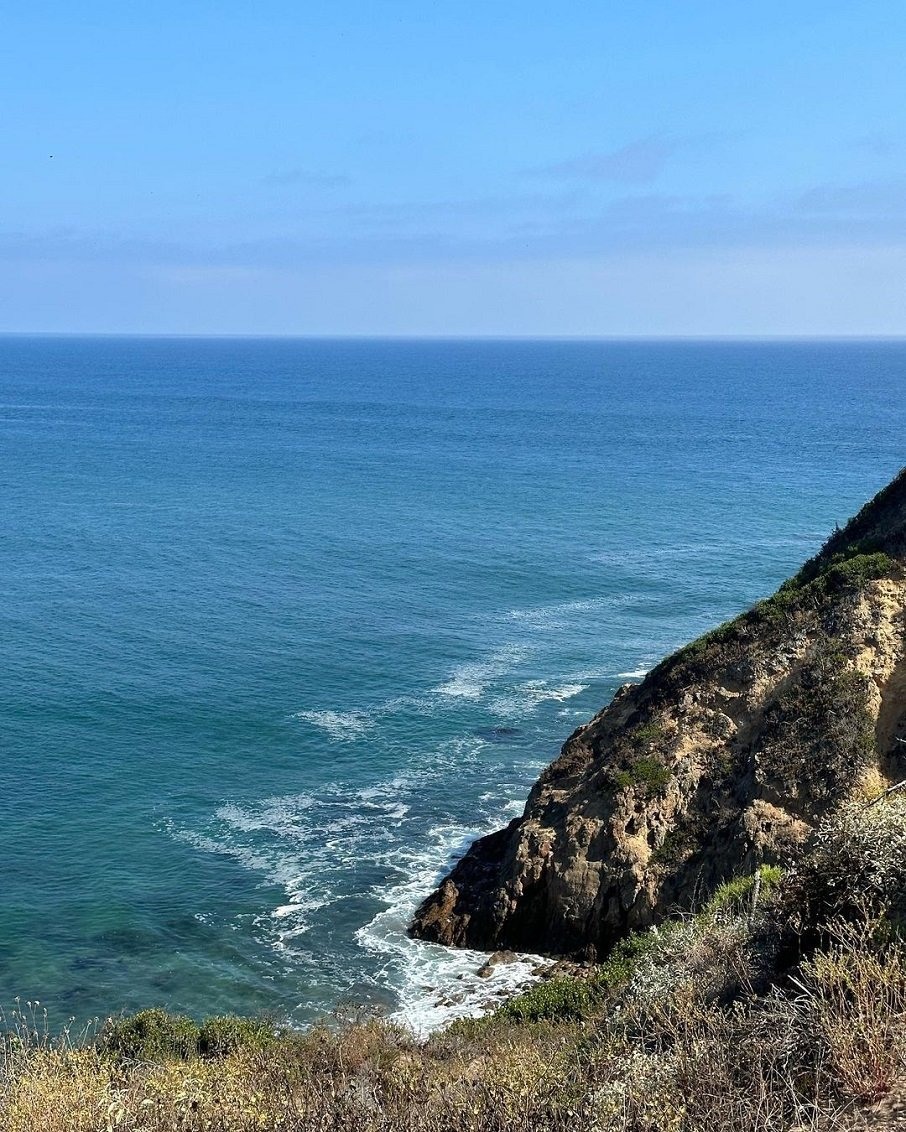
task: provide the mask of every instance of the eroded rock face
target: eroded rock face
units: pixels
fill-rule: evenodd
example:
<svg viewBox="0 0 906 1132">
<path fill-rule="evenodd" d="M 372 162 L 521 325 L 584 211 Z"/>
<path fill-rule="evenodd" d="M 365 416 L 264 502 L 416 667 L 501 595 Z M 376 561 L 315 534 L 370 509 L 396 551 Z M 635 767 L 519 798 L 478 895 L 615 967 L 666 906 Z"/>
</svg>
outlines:
<svg viewBox="0 0 906 1132">
<path fill-rule="evenodd" d="M 629 930 L 646 927 L 676 908 L 693 908 L 721 882 L 762 863 L 788 859 L 821 815 L 873 775 L 879 782 L 906 776 L 906 691 L 906 475 L 905 471 L 771 599 L 665 660 L 640 684 L 621 687 L 609 706 L 573 734 L 533 788 L 522 817 L 475 844 L 418 911 L 410 931 L 419 938 L 488 950 L 504 948 L 586 958 L 600 957 Z"/>
</svg>

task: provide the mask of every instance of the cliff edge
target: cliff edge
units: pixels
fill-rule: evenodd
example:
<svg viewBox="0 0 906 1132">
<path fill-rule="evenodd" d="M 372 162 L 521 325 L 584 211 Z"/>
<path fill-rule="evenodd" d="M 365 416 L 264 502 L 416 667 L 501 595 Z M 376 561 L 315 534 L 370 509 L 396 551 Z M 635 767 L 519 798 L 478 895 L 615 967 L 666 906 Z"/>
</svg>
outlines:
<svg viewBox="0 0 906 1132">
<path fill-rule="evenodd" d="M 647 927 L 674 910 L 691 908 L 725 881 L 760 864 L 788 860 L 821 817 L 867 782 L 879 789 L 906 776 L 906 640 L 906 468 L 773 596 L 664 660 L 639 684 L 620 687 L 609 706 L 575 731 L 533 787 L 523 815 L 498 832 L 478 840 L 417 911 L 409 932 L 422 939 L 487 950 L 503 948 L 594 959 L 603 956 L 629 931 Z"/>
</svg>

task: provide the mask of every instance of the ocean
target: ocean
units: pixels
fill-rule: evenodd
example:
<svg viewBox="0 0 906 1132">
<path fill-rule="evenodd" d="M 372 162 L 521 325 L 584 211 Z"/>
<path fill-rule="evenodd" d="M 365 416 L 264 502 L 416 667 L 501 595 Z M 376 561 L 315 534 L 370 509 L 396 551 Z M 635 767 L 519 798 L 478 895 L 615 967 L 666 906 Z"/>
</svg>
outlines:
<svg viewBox="0 0 906 1132">
<path fill-rule="evenodd" d="M 404 928 L 416 904 L 469 841 L 520 813 L 532 781 L 573 729 L 677 646 L 768 594 L 902 466 L 906 449 L 906 344 L 899 342 L 593 342 L 71 338 L 0 337 L 0 474 L 2 481 L 0 731 L 0 1005 L 39 1000 L 54 1024 L 158 1005 L 192 1014 L 263 1013 L 301 1026 L 325 1016 L 381 1012 L 422 1031 L 481 1006 L 528 976 L 532 960 L 477 977 L 483 957 L 408 941 Z"/>
</svg>

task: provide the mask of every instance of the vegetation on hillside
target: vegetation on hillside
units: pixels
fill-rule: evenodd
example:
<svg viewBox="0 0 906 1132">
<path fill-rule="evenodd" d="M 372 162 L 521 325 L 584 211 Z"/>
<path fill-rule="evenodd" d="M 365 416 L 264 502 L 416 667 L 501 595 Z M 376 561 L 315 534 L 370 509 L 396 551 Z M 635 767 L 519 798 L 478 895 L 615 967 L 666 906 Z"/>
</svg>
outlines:
<svg viewBox="0 0 906 1132">
<path fill-rule="evenodd" d="M 906 952 L 903 935 L 906 883 L 906 799 L 894 794 L 874 804 L 851 801 L 821 825 L 801 861 L 783 875 L 775 867 L 724 885 L 698 911 L 623 941 L 598 968 L 537 984 L 486 1018 L 455 1023 L 423 1043 L 388 1023 L 375 1020 L 296 1033 L 241 1019 L 213 1019 L 202 1025 L 155 1010 L 109 1023 L 89 1039 L 50 1038 L 26 1009 L 10 1017 L 0 1064 L 0 1109 L 8 1132 L 215 1130 L 335 1130 L 339 1132 L 485 1132 L 577 1132 L 676 1132 L 851 1128 L 862 1112 L 898 1092 L 906 1072 Z"/>
<path fill-rule="evenodd" d="M 765 626 L 788 629 L 794 621 L 808 619 L 818 608 L 832 606 L 836 600 L 853 594 L 870 582 L 886 577 L 902 575 L 902 568 L 898 561 L 882 551 L 874 550 L 862 543 L 856 543 L 827 557 L 823 552 L 811 560 L 793 577 L 784 582 L 774 595 L 757 603 L 750 609 L 698 638 L 668 658 L 660 667 L 662 672 L 672 669 L 677 676 L 686 676 L 690 669 L 699 669 L 712 665 L 721 658 L 720 650 L 728 646 L 731 654 L 735 645 L 742 652 L 754 629 Z"/>
</svg>

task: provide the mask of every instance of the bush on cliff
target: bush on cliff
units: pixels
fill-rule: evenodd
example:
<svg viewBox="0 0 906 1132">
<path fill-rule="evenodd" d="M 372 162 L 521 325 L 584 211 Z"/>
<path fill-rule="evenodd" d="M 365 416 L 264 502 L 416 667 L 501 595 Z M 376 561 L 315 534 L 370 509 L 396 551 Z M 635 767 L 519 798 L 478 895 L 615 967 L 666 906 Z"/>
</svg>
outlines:
<svg viewBox="0 0 906 1132">
<path fill-rule="evenodd" d="M 906 796 L 897 792 L 877 802 L 849 801 L 820 823 L 806 850 L 791 872 L 784 891 L 783 912 L 802 935 L 812 935 L 830 920 L 863 921 L 879 918 L 898 931 L 906 916 Z"/>
<path fill-rule="evenodd" d="M 663 662 L 665 668 L 673 669 L 678 677 L 692 669 L 704 669 L 716 662 L 743 656 L 752 631 L 764 624 L 778 632 L 811 616 L 817 608 L 835 604 L 835 600 L 854 593 L 873 581 L 886 577 L 903 575 L 899 562 L 881 550 L 867 550 L 865 544 L 856 543 L 828 557 L 817 556 L 804 566 L 797 575 L 783 583 L 773 595 L 756 603 L 752 608 L 701 636 Z"/>
<path fill-rule="evenodd" d="M 844 650 L 829 637 L 819 634 L 808 658 L 765 710 L 758 756 L 758 773 L 786 798 L 798 798 L 807 808 L 824 807 L 845 797 L 874 757 L 874 719 L 868 708 L 868 679 L 852 668 Z"/>
<path fill-rule="evenodd" d="M 263 1020 L 230 1016 L 215 1016 L 198 1025 L 190 1018 L 158 1009 L 148 1009 L 125 1018 L 109 1019 L 101 1032 L 100 1048 L 105 1052 L 127 1061 L 189 1060 L 195 1057 L 221 1057 L 241 1049 L 262 1050 L 273 1044 L 280 1032 Z"/>
<path fill-rule="evenodd" d="M 186 1059 L 198 1054 L 199 1028 L 193 1020 L 184 1016 L 171 1014 L 161 1009 L 147 1009 L 126 1018 L 108 1020 L 101 1035 L 101 1047 L 105 1051 L 131 1061 L 157 1061 L 175 1058 Z"/>
</svg>

